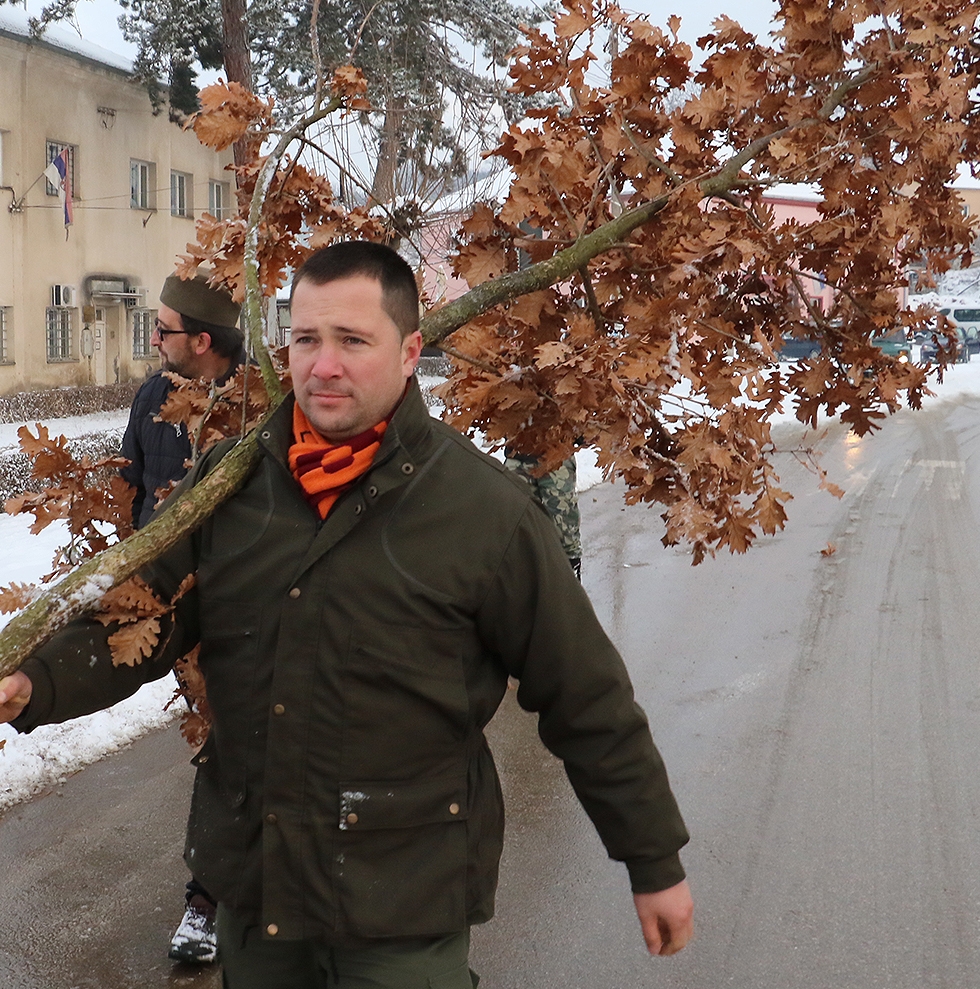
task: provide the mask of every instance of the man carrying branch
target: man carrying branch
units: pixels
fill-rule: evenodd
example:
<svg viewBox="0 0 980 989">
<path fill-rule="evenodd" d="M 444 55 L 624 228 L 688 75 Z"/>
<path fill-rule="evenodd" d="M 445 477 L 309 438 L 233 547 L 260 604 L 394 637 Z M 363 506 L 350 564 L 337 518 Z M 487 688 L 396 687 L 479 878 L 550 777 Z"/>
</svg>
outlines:
<svg viewBox="0 0 980 989">
<path fill-rule="evenodd" d="M 491 917 L 503 834 L 503 806 L 484 730 L 514 676 L 521 706 L 538 714 L 540 737 L 559 758 L 611 856 L 626 864 L 645 943 L 652 954 L 673 955 L 692 935 L 692 902 L 678 854 L 688 837 L 622 661 L 608 640 L 563 553 L 553 525 L 522 483 L 451 428 L 429 417 L 413 375 L 421 347 L 416 286 L 410 267 L 387 247 L 358 241 L 318 250 L 298 271 L 292 286 L 290 360 L 294 391 L 260 433 L 261 459 L 242 489 L 144 574 L 163 597 L 171 600 L 189 572 L 197 574 L 196 586 L 179 598 L 149 658 L 133 667 L 112 665 L 102 625 L 81 619 L 60 633 L 0 685 L 0 717 L 24 731 L 108 706 L 160 675 L 197 643 L 214 722 L 200 755 L 185 852 L 188 866 L 218 899 L 218 932 L 229 989 L 348 987 L 471 989 L 477 982 L 468 965 L 469 928 Z M 229 448 L 220 443 L 192 469 L 183 486 L 193 486 Z"/>
</svg>

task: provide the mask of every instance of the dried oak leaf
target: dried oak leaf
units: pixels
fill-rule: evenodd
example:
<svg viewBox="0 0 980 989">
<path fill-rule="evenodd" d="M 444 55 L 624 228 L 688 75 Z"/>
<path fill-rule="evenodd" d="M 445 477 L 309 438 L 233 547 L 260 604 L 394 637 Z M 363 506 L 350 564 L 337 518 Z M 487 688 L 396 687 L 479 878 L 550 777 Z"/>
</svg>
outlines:
<svg viewBox="0 0 980 989">
<path fill-rule="evenodd" d="M 32 585 L 12 583 L 8 585 L 0 587 L 0 613 L 8 613 L 16 611 L 30 604 L 34 600 L 35 589 Z"/>
<path fill-rule="evenodd" d="M 182 716 L 180 729 L 187 742 L 195 747 L 202 746 L 209 732 L 212 718 L 207 699 L 205 681 L 198 665 L 199 645 L 175 663 L 174 670 L 179 685 L 167 708 L 180 698 L 184 698 L 189 710 Z"/>
<path fill-rule="evenodd" d="M 191 119 L 190 124 L 201 142 L 220 151 L 230 146 L 245 136 L 251 126 L 260 122 L 267 123 L 271 118 L 271 104 L 267 104 L 235 82 L 228 83 L 220 82 L 202 89 L 199 95 L 202 110 Z"/>
<path fill-rule="evenodd" d="M 156 618 L 168 612 L 170 608 L 160 600 L 146 582 L 138 577 L 134 577 L 106 593 L 101 600 L 100 610 L 94 617 L 104 625 L 108 625 L 114 622 L 127 623 L 134 622 L 150 617 Z"/>
<path fill-rule="evenodd" d="M 108 637 L 108 642 L 112 650 L 112 661 L 115 666 L 123 665 L 134 666 L 151 653 L 159 639 L 160 625 L 158 618 L 153 617 L 130 623 Z"/>
</svg>

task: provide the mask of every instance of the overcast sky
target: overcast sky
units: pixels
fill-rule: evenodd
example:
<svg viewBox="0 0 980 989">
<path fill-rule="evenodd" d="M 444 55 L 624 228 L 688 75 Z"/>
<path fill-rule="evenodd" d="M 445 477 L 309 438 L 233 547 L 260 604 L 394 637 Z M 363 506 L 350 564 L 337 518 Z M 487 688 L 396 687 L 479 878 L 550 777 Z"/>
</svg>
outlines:
<svg viewBox="0 0 980 989">
<path fill-rule="evenodd" d="M 675 0 L 622 0 L 623 8 L 644 14 L 655 24 L 666 26 L 668 17 L 677 13 L 682 19 L 680 36 L 693 46 L 697 38 L 709 31 L 712 20 L 721 14 L 729 14 L 751 33 L 763 34 L 768 31 L 776 6 L 775 0 L 702 0 L 698 3 L 682 2 Z M 116 23 L 120 10 L 114 0 L 79 0 L 77 21 L 83 37 L 87 40 L 122 55 L 134 57 L 135 49 L 124 41 Z M 37 15 L 44 5 L 42 0 L 27 0 L 26 7 L 31 14 Z"/>
</svg>

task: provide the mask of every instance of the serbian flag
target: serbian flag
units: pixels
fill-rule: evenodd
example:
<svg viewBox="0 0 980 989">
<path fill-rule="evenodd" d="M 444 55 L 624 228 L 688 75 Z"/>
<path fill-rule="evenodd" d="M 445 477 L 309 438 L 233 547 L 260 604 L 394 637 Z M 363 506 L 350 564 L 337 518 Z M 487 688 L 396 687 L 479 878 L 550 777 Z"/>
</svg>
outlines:
<svg viewBox="0 0 980 989">
<path fill-rule="evenodd" d="M 45 178 L 53 185 L 58 187 L 60 199 L 64 209 L 64 222 L 66 227 L 73 223 L 73 206 L 71 184 L 71 175 L 69 163 L 69 149 L 65 148 L 54 158 L 45 171 Z"/>
</svg>

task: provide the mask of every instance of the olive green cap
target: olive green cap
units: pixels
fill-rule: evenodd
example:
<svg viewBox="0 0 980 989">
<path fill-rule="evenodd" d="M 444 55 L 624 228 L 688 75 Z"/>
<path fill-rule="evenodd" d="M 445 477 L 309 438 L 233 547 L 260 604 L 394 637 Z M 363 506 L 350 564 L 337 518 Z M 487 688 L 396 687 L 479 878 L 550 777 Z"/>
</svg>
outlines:
<svg viewBox="0 0 980 989">
<path fill-rule="evenodd" d="M 233 328 L 237 326 L 241 309 L 240 305 L 234 301 L 227 289 L 208 286 L 206 275 L 199 273 L 194 278 L 185 280 L 176 274 L 170 275 L 165 281 L 160 297 L 160 302 L 182 315 L 218 326 Z"/>
</svg>

